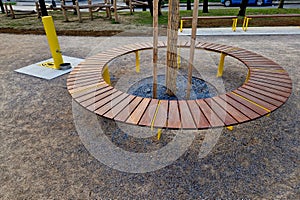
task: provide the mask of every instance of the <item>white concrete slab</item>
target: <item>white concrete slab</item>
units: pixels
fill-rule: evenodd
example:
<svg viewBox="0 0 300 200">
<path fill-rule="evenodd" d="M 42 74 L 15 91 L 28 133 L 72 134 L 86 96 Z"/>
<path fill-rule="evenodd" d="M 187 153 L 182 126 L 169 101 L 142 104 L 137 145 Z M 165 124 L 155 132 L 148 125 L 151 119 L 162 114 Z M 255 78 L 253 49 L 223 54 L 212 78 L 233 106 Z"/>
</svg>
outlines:
<svg viewBox="0 0 300 200">
<path fill-rule="evenodd" d="M 81 62 L 84 60 L 82 59 L 73 57 L 63 56 L 63 59 L 64 63 L 71 63 L 72 68 L 67 70 L 58 70 L 47 67 L 41 66 L 42 63 L 51 62 L 53 62 L 53 59 L 48 59 L 31 65 L 15 70 L 16 72 L 25 74 L 36 77 L 48 80 L 55 78 L 70 72 L 76 66 Z"/>
</svg>

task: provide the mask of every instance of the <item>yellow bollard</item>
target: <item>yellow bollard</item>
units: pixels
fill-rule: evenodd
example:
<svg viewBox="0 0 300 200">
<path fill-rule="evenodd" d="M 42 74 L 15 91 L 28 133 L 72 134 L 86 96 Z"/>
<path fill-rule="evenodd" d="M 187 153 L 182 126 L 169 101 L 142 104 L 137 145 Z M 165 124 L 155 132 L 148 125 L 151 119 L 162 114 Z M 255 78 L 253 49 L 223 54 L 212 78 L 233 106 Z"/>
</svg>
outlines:
<svg viewBox="0 0 300 200">
<path fill-rule="evenodd" d="M 103 78 L 106 83 L 110 85 L 111 84 L 109 70 L 107 64 L 104 68 L 103 73 Z"/>
<path fill-rule="evenodd" d="M 230 131 L 234 130 L 233 129 L 233 126 L 227 126 L 226 128 Z"/>
<path fill-rule="evenodd" d="M 224 62 L 226 54 L 222 53 L 221 52 L 220 60 L 218 68 L 217 77 L 221 77 L 223 74 Z"/>
<path fill-rule="evenodd" d="M 42 17 L 42 23 L 43 21 L 45 31 L 47 36 L 48 42 L 52 56 L 54 62 L 54 66 L 50 68 L 59 69 L 60 69 L 60 64 L 64 63 L 63 62 L 62 54 L 60 48 L 58 40 L 56 33 L 55 27 L 53 21 L 52 16 L 44 16 L 46 17 Z"/>
<path fill-rule="evenodd" d="M 140 71 L 140 62 L 139 51 L 135 51 L 136 59 L 136 72 L 139 73 Z"/>
</svg>

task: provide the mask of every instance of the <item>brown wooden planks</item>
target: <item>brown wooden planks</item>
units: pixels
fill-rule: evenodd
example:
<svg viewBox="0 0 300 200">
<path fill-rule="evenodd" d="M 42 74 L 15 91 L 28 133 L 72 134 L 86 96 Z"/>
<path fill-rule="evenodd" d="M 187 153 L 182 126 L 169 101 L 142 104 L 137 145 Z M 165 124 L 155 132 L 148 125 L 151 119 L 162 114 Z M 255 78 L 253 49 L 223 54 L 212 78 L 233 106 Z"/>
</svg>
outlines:
<svg viewBox="0 0 300 200">
<path fill-rule="evenodd" d="M 143 115 L 149 104 L 151 100 L 152 99 L 144 98 L 142 101 L 130 115 L 126 121 L 128 123 L 134 124 L 138 124 L 138 123 Z"/>
<path fill-rule="evenodd" d="M 160 102 L 157 108 L 157 110 L 156 114 L 153 118 L 153 126 L 158 128 L 162 128 L 167 126 L 168 109 L 168 101 L 166 100 L 160 100 Z"/>
<path fill-rule="evenodd" d="M 248 108 L 249 108 L 260 116 L 260 115 L 264 115 L 268 113 L 268 111 L 257 105 L 253 103 L 252 103 L 246 99 L 244 98 L 246 97 L 239 96 L 234 93 L 227 93 L 226 95 L 234 100 L 247 107 Z M 240 108 L 245 110 L 245 108 L 242 107 Z M 259 116 L 257 116 L 252 117 L 255 118 Z M 251 115 L 252 116 L 253 116 L 252 112 Z M 248 113 L 247 116 L 249 116 Z M 235 104 L 230 104 L 233 105 Z"/>
<path fill-rule="evenodd" d="M 226 126 L 236 124 L 237 122 L 230 114 L 225 111 L 227 110 L 221 109 L 223 108 L 212 99 L 214 98 L 207 98 L 209 99 L 204 99 L 204 100 L 216 114 L 219 118 L 220 119 L 221 119 Z"/>
<path fill-rule="evenodd" d="M 187 129 L 196 129 L 197 127 L 194 122 L 194 120 L 188 105 L 186 101 L 182 100 L 180 100 L 179 102 L 178 100 L 180 111 L 180 116 L 181 120 L 182 128 Z"/>
<path fill-rule="evenodd" d="M 178 129 L 181 128 L 181 120 L 180 115 L 181 111 L 180 113 L 178 106 L 178 102 L 176 101 L 169 101 L 169 105 L 168 120 L 168 128 L 174 129 Z"/>
<path fill-rule="evenodd" d="M 276 93 L 269 92 L 263 89 L 255 87 L 253 87 L 249 85 L 245 85 L 242 87 L 253 92 L 264 95 L 271 98 L 279 101 L 284 102 L 287 100 L 287 97 L 279 95 L 280 94 Z"/>
<path fill-rule="evenodd" d="M 260 116 L 260 113 L 261 114 L 266 114 L 266 112 L 265 110 L 260 108 L 256 106 L 255 105 L 255 109 L 253 109 L 254 105 L 250 105 L 250 103 L 246 101 L 244 101 L 236 96 L 232 97 L 231 94 L 226 94 L 224 95 L 220 95 L 219 97 L 225 101 L 225 102 L 229 104 L 237 110 L 242 113 L 250 119 L 254 119 Z M 262 111 L 260 112 L 258 112 L 259 108 Z"/>
<path fill-rule="evenodd" d="M 85 100 L 81 102 L 80 102 L 82 106 L 87 107 L 91 106 L 92 104 L 93 106 L 93 108 L 88 109 L 93 111 L 99 107 L 96 107 L 96 105 L 93 105 L 97 102 L 118 91 L 116 89 L 112 89 L 112 90 L 107 91 L 103 93 L 99 92 L 99 94 L 91 98 Z"/>
<path fill-rule="evenodd" d="M 76 98 L 77 97 L 72 97 L 75 98 L 77 102 L 82 102 L 89 99 L 94 98 L 98 95 L 103 94 L 101 93 L 105 93 L 113 89 L 112 87 L 101 87 L 97 88 L 94 88 L 90 90 L 86 91 L 86 93 L 82 93 L 81 95 Z"/>
<path fill-rule="evenodd" d="M 224 123 L 216 114 L 206 102 L 202 99 L 200 100 L 196 100 L 196 102 L 200 108 L 202 112 L 205 116 L 205 117 L 208 121 L 212 127 L 218 127 L 226 125 Z"/>
<path fill-rule="evenodd" d="M 110 110 L 116 106 L 116 105 L 130 95 L 126 93 L 124 93 L 116 97 L 113 97 L 110 102 L 109 100 L 106 104 L 94 111 L 95 113 L 100 115 L 105 116 L 104 114 L 105 114 Z M 112 112 L 111 114 L 113 114 Z"/>
<path fill-rule="evenodd" d="M 228 113 L 237 121 L 240 123 L 243 122 L 248 121 L 251 119 L 248 117 L 242 112 L 238 109 L 232 106 L 227 102 L 225 101 L 229 98 L 226 98 L 224 94 L 224 98 L 223 100 L 220 96 L 213 97 L 212 99 L 222 107 Z"/>
<path fill-rule="evenodd" d="M 152 121 L 156 111 L 158 104 L 159 100 L 155 99 L 151 99 L 151 101 L 149 105 L 145 111 L 142 117 L 141 118 L 140 122 L 137 124 L 144 126 L 150 126 L 152 125 Z"/>
<path fill-rule="evenodd" d="M 133 100 L 125 106 L 123 108 L 114 118 L 115 120 L 125 122 L 133 111 L 134 111 L 139 104 L 143 99 L 143 98 L 135 96 Z"/>
<path fill-rule="evenodd" d="M 271 111 L 276 109 L 278 107 L 270 103 L 258 98 L 255 96 L 253 96 L 249 94 L 239 90 L 236 90 L 234 91 L 233 92 L 253 102 L 258 105 L 262 106 L 262 107 L 267 109 Z"/>
<path fill-rule="evenodd" d="M 283 87 L 277 86 L 275 86 L 271 84 L 264 83 L 252 81 L 248 81 L 247 84 L 248 85 L 252 86 L 253 87 L 259 88 L 269 92 L 276 93 L 280 95 L 285 97 L 289 97 L 290 93 L 291 93 L 291 89 Z"/>
</svg>

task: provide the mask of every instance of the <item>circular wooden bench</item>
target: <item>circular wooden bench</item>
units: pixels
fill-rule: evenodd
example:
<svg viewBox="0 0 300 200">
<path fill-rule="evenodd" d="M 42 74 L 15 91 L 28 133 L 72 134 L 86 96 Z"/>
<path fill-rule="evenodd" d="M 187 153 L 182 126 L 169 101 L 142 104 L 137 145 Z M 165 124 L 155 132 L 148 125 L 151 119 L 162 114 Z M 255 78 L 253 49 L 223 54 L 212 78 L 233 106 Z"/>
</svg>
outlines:
<svg viewBox="0 0 300 200">
<path fill-rule="evenodd" d="M 67 83 L 68 90 L 74 100 L 84 107 L 98 115 L 117 121 L 135 125 L 152 127 L 170 129 L 203 129 L 226 126 L 231 126 L 253 120 L 268 114 L 278 108 L 286 102 L 292 91 L 292 82 L 287 72 L 280 66 L 271 60 L 260 55 L 247 50 L 231 46 L 201 42 L 197 42 L 196 48 L 220 53 L 238 59 L 248 67 L 248 74 L 247 79 L 242 86 L 225 94 L 210 98 L 193 100 L 163 100 L 138 97 L 117 90 L 104 81 L 102 74 L 105 67 L 109 62 L 117 57 L 140 50 L 152 49 L 152 43 L 144 43 L 128 45 L 112 49 L 103 53 L 90 57 L 73 69 L 68 78 Z M 190 46 L 189 42 L 185 42 L 178 45 L 182 48 Z M 166 42 L 159 42 L 158 46 L 161 48 L 166 47 Z"/>
</svg>

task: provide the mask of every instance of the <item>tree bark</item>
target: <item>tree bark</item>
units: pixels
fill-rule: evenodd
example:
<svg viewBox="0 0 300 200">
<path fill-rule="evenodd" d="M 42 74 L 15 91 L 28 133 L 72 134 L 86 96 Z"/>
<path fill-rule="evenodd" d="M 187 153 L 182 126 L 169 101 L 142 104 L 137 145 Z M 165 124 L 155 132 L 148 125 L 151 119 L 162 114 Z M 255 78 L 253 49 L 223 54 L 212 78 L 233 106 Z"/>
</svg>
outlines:
<svg viewBox="0 0 300 200">
<path fill-rule="evenodd" d="M 177 50 L 178 36 L 179 14 L 179 0 L 169 0 L 168 22 L 168 26 L 167 37 L 168 38 L 167 45 L 167 56 L 166 77 L 166 85 L 167 89 L 166 92 L 169 96 L 173 96 L 176 94 L 177 66 Z"/>
<path fill-rule="evenodd" d="M 240 7 L 240 9 L 238 15 L 239 16 L 245 16 L 246 12 L 246 9 L 248 4 L 248 0 L 242 0 Z"/>
<path fill-rule="evenodd" d="M 194 3 L 193 13 L 192 26 L 191 42 L 190 47 L 190 53 L 188 69 L 188 79 L 187 86 L 186 99 L 190 99 L 190 95 L 192 83 L 192 74 L 194 62 L 195 47 L 196 37 L 197 28 L 198 20 L 198 16 L 199 0 L 195 0 Z"/>
<path fill-rule="evenodd" d="M 157 98 L 157 69 L 158 51 L 158 3 L 159 5 L 158 0 L 153 0 L 153 9 L 154 13 L 153 18 L 153 95 L 152 93 L 153 98 Z"/>
<path fill-rule="evenodd" d="M 203 8 L 202 12 L 205 13 L 209 13 L 208 6 L 208 0 L 203 0 Z"/>
<path fill-rule="evenodd" d="M 284 4 L 284 0 L 280 0 L 280 2 L 278 6 L 278 8 L 283 8 Z"/>
</svg>

